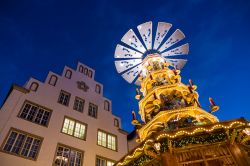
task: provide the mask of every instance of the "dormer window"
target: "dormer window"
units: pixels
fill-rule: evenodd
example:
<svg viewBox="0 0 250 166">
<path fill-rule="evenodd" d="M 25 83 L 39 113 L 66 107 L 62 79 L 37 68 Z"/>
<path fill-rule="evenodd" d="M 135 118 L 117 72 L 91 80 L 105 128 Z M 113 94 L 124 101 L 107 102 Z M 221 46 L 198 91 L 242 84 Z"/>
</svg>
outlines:
<svg viewBox="0 0 250 166">
<path fill-rule="evenodd" d="M 39 86 L 39 84 L 35 82 L 32 82 L 29 89 L 32 91 L 37 91 L 37 90 Z"/>
<path fill-rule="evenodd" d="M 65 77 L 69 79 L 71 79 L 72 73 L 72 71 L 68 69 L 67 69 L 65 73 Z"/>
</svg>

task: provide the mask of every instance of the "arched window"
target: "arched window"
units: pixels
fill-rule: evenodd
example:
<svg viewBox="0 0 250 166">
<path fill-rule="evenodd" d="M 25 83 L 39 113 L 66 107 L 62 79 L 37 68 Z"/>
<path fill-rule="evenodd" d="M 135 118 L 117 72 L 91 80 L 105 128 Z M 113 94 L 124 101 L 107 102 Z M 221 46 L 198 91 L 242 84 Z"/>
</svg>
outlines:
<svg viewBox="0 0 250 166">
<path fill-rule="evenodd" d="M 119 127 L 119 120 L 115 118 L 114 119 L 114 125 L 115 127 Z"/>
<path fill-rule="evenodd" d="M 101 86 L 97 84 L 96 83 L 95 92 L 99 94 L 101 93 Z"/>
<path fill-rule="evenodd" d="M 71 79 L 72 73 L 73 72 L 67 69 L 65 73 L 65 77 L 69 79 Z"/>
<path fill-rule="evenodd" d="M 88 69 L 86 68 L 84 68 L 83 71 L 84 74 L 87 75 L 88 75 Z"/>
<path fill-rule="evenodd" d="M 37 90 L 39 86 L 39 84 L 35 82 L 32 82 L 29 89 L 32 91 L 37 91 Z"/>
<path fill-rule="evenodd" d="M 79 67 L 79 72 L 83 73 L 84 68 L 81 64 Z"/>
<path fill-rule="evenodd" d="M 93 73 L 90 69 L 88 72 L 88 77 L 92 78 L 92 75 Z"/>
<path fill-rule="evenodd" d="M 49 84 L 55 86 L 57 82 L 57 78 L 58 80 L 57 76 L 53 75 L 51 75 L 49 82 Z"/>
<path fill-rule="evenodd" d="M 104 102 L 104 110 L 109 111 L 110 111 L 110 104 L 106 99 Z"/>
</svg>

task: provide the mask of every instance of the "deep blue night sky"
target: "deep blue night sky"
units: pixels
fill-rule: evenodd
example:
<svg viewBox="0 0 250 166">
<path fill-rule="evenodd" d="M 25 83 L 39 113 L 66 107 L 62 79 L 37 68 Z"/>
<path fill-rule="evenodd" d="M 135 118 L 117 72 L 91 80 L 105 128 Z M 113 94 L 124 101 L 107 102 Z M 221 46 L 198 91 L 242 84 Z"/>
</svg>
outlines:
<svg viewBox="0 0 250 166">
<path fill-rule="evenodd" d="M 12 83 L 23 85 L 31 76 L 44 81 L 49 70 L 60 74 L 65 64 L 75 69 L 78 60 L 96 70 L 96 80 L 104 84 L 104 95 L 113 101 L 113 113 L 123 118 L 122 125 L 125 130 L 131 131 L 134 127 L 130 124 L 132 108 L 137 111 L 137 102 L 134 98 L 135 92 L 135 86 L 127 83 L 116 71 L 113 61 L 115 47 L 127 30 L 151 19 L 155 25 L 160 21 L 172 23 L 175 28 L 180 28 L 186 35 L 186 40 L 190 45 L 189 61 L 182 71 L 182 79 L 185 84 L 190 77 L 198 87 L 201 105 L 208 110 L 209 106 L 208 99 L 210 95 L 221 108 L 215 115 L 221 120 L 243 117 L 250 119 L 250 111 L 249 107 L 250 99 L 249 94 L 250 76 L 249 72 L 250 54 L 250 1 L 236 0 L 189 0 L 179 1 L 175 0 L 149 1 L 107 1 L 103 0 L 97 1 L 84 1 L 28 0 L 24 2 L 19 0 L 0 0 L 0 69 L 1 73 L 0 82 L 0 102 L 3 101 Z"/>
</svg>

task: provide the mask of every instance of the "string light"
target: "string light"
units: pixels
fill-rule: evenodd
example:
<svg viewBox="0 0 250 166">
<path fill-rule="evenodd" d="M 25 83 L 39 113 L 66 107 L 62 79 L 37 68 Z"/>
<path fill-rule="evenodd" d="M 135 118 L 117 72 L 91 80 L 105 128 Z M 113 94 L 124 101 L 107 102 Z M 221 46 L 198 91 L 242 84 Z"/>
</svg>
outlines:
<svg viewBox="0 0 250 166">
<path fill-rule="evenodd" d="M 170 138 L 174 138 L 183 133 L 183 134 L 192 135 L 196 134 L 197 132 L 202 131 L 210 132 L 216 129 L 217 128 L 221 128 L 228 129 L 232 127 L 232 126 L 236 124 L 245 125 L 249 125 L 249 123 L 246 124 L 246 123 L 238 121 L 233 121 L 235 122 L 230 123 L 230 125 L 226 125 L 218 124 L 213 126 L 209 129 L 205 129 L 204 127 L 200 127 L 195 129 L 191 132 L 190 132 L 183 130 L 177 132 L 177 133 L 170 135 L 172 134 L 165 134 L 167 133 L 161 134 L 155 139 L 158 141 L 163 138 L 167 137 Z M 143 151 L 143 150 L 148 143 L 152 143 L 155 141 L 152 139 L 148 139 L 150 140 L 145 141 L 142 147 L 140 149 L 139 147 L 135 149 L 132 155 L 129 155 L 124 158 L 122 162 L 117 163 L 117 166 L 123 165 L 125 164 L 127 160 L 134 158 L 136 153 L 139 152 Z"/>
<path fill-rule="evenodd" d="M 206 117 L 212 122 L 219 122 L 219 120 L 214 115 L 210 114 L 198 107 L 192 106 L 191 107 L 187 107 L 174 110 L 164 111 L 163 111 L 156 115 L 154 119 L 149 122 L 139 130 L 139 134 L 142 141 L 144 141 L 146 138 L 147 133 L 152 129 L 152 127 L 156 125 L 156 124 L 163 123 L 161 122 L 156 121 L 163 116 L 167 116 L 169 117 L 168 118 L 163 120 L 166 121 L 166 122 L 177 114 L 181 115 L 182 114 L 188 115 L 193 117 L 196 116 L 197 113 L 199 113 L 199 114 L 197 115 Z M 196 114 L 194 111 L 198 111 L 197 112 Z M 170 116 L 167 115 L 171 114 L 171 116 Z M 192 111 L 193 111 L 193 112 L 189 112 Z"/>
</svg>

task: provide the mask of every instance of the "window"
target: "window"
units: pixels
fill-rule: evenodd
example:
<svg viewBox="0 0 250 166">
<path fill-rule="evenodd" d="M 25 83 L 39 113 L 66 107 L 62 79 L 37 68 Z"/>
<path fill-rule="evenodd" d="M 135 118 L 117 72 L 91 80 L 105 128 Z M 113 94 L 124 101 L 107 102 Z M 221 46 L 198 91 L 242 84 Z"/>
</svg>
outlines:
<svg viewBox="0 0 250 166">
<path fill-rule="evenodd" d="M 49 82 L 50 85 L 55 86 L 57 82 L 57 78 L 58 80 L 57 76 L 53 75 L 51 75 Z"/>
<path fill-rule="evenodd" d="M 71 79 L 72 73 L 72 71 L 68 69 L 67 69 L 65 73 L 65 77 L 69 79 Z"/>
<path fill-rule="evenodd" d="M 112 150 L 117 150 L 117 137 L 112 134 L 110 134 L 100 130 L 98 130 L 98 135 L 97 144 L 101 146 L 106 147 Z"/>
<path fill-rule="evenodd" d="M 53 165 L 60 166 L 81 166 L 82 164 L 83 156 L 83 152 L 79 150 L 77 150 L 73 148 L 58 144 L 55 156 L 54 163 Z"/>
<path fill-rule="evenodd" d="M 109 111 L 110 111 L 110 104 L 106 99 L 104 102 L 104 110 Z"/>
<path fill-rule="evenodd" d="M 84 67 L 83 72 L 86 76 L 88 74 L 88 70 L 89 69 L 85 68 Z"/>
<path fill-rule="evenodd" d="M 83 112 L 84 104 L 84 100 L 78 97 L 76 97 L 75 100 L 73 109 L 80 112 Z"/>
<path fill-rule="evenodd" d="M 34 160 L 37 158 L 40 147 L 42 142 L 42 138 L 28 134 L 25 132 L 19 130 L 13 129 L 11 129 L 7 138 L 5 142 L 2 150 L 5 152 L 19 156 Z"/>
<path fill-rule="evenodd" d="M 90 69 L 88 72 L 88 77 L 92 78 L 93 73 Z"/>
<path fill-rule="evenodd" d="M 86 126 L 85 124 L 74 120 L 69 118 L 65 118 L 64 121 L 62 131 L 63 133 L 73 136 L 77 138 L 84 139 L 85 141 L 86 137 Z"/>
<path fill-rule="evenodd" d="M 119 120 L 115 118 L 114 121 L 114 125 L 115 127 L 119 127 Z"/>
<path fill-rule="evenodd" d="M 99 94 L 101 93 L 101 86 L 97 84 L 96 83 L 95 92 Z"/>
<path fill-rule="evenodd" d="M 84 69 L 82 65 L 80 65 L 79 68 L 79 72 L 82 73 L 83 73 L 83 69 Z"/>
<path fill-rule="evenodd" d="M 29 89 L 32 91 L 37 91 L 37 90 L 39 86 L 39 84 L 35 82 L 32 82 Z"/>
<path fill-rule="evenodd" d="M 58 101 L 59 103 L 64 105 L 67 106 L 68 106 L 70 98 L 70 93 L 69 93 L 65 91 L 61 90 Z"/>
<path fill-rule="evenodd" d="M 44 126 L 48 126 L 49 119 L 51 114 L 51 111 L 42 107 L 43 106 L 39 106 L 36 104 L 32 104 L 31 102 L 27 101 L 26 101 L 23 106 L 20 112 L 19 116 L 20 118 L 25 119 L 34 123 L 36 123 Z"/>
<path fill-rule="evenodd" d="M 96 166 L 112 166 L 116 163 L 114 161 L 107 159 L 97 156 L 96 159 Z"/>
<path fill-rule="evenodd" d="M 97 118 L 97 116 L 98 106 L 94 104 L 90 103 L 89 104 L 88 115 L 92 117 Z"/>
</svg>

